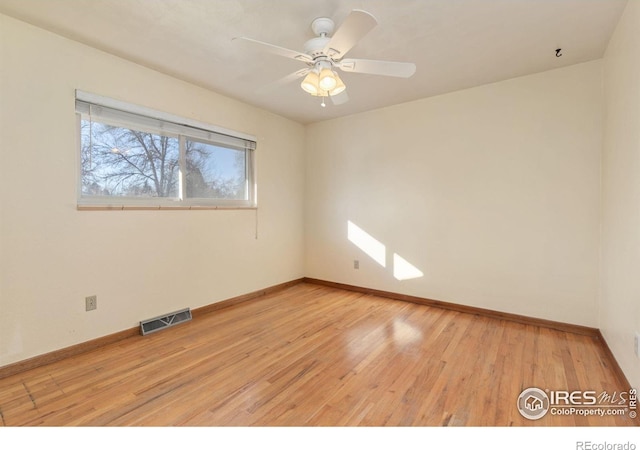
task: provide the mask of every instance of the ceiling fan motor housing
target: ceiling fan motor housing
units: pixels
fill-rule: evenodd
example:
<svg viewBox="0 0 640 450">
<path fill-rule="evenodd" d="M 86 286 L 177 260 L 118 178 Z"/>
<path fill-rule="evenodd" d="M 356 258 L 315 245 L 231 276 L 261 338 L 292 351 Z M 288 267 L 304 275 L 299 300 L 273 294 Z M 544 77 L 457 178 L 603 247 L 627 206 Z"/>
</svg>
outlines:
<svg viewBox="0 0 640 450">
<path fill-rule="evenodd" d="M 308 55 L 315 59 L 322 56 L 326 56 L 324 53 L 324 49 L 331 39 L 328 37 L 317 37 L 312 39 L 311 39 L 304 44 L 304 52 Z"/>
<path fill-rule="evenodd" d="M 334 20 L 324 17 L 314 19 L 311 25 L 311 29 L 317 37 L 309 40 L 304 45 L 304 52 L 313 58 L 324 56 L 326 56 L 323 51 L 328 43 L 330 42 L 330 36 L 333 32 L 335 28 Z"/>
</svg>

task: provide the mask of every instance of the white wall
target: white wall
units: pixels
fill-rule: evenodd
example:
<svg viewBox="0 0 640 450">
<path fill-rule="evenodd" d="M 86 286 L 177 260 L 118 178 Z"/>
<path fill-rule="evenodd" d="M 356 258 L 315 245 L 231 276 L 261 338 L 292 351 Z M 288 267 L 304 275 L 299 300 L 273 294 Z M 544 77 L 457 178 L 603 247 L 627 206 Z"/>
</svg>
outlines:
<svg viewBox="0 0 640 450">
<path fill-rule="evenodd" d="M 197 307 L 303 276 L 303 216 L 304 126 L 60 37 L 5 16 L 0 16 L 0 345 L 0 361 L 2 365 L 136 326 L 139 320 L 188 306 Z M 76 131 L 74 108 L 74 89 L 91 92 L 254 135 L 258 138 L 257 162 L 259 211 L 259 239 L 255 239 L 256 211 L 110 211 L 94 212 L 76 211 Z M 98 295 L 98 311 L 84 312 L 84 296 Z"/>
<path fill-rule="evenodd" d="M 597 303 L 599 284 L 600 163 L 602 136 L 602 62 L 595 61 L 307 126 L 306 217 L 306 275 L 310 277 L 587 326 L 597 326 Z M 385 246 L 385 268 L 347 239 L 349 220 Z M 394 252 L 424 273 L 423 277 L 399 281 L 394 276 Z M 353 260 L 360 260 L 360 270 L 353 270 Z"/>
<path fill-rule="evenodd" d="M 600 328 L 616 358 L 632 385 L 640 388 L 640 361 L 634 354 L 634 331 L 640 331 L 640 16 L 640 1 L 630 1 L 610 42 L 604 58 L 605 88 L 605 126 L 602 175 L 603 181 L 602 288 L 600 307 Z"/>
</svg>

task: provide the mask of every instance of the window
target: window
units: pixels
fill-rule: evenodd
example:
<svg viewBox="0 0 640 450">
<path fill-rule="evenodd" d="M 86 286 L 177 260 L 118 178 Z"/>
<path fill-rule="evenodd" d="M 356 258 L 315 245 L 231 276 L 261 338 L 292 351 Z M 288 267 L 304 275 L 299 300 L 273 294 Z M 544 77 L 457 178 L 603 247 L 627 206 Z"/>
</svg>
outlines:
<svg viewBox="0 0 640 450">
<path fill-rule="evenodd" d="M 155 111 L 77 91 L 76 106 L 80 139 L 80 173 L 78 206 L 85 206 L 173 208 L 177 207 L 246 208 L 255 207 L 254 155 L 256 144 L 252 137 Z"/>
</svg>

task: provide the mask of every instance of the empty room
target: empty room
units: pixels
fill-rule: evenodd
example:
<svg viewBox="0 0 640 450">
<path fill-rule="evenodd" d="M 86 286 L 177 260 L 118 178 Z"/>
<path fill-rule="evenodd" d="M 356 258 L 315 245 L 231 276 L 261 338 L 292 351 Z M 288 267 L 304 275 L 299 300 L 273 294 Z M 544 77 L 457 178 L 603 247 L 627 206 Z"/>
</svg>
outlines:
<svg viewBox="0 0 640 450">
<path fill-rule="evenodd" d="M 635 0 L 374 0 L 370 1 L 264 0 L 0 0 L 0 425 L 8 427 L 399 427 L 566 428 L 638 426 L 636 392 L 640 382 L 640 2 Z"/>
</svg>

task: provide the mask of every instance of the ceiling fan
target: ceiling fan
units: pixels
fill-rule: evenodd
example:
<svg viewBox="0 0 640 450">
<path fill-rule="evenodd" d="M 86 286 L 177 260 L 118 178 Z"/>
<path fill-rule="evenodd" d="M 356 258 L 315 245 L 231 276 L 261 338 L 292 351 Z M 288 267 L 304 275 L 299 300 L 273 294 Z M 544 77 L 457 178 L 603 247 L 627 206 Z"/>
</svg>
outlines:
<svg viewBox="0 0 640 450">
<path fill-rule="evenodd" d="M 334 34 L 335 25 L 333 20 L 325 17 L 317 18 L 312 22 L 311 27 L 316 37 L 309 40 L 304 44 L 304 51 L 300 52 L 253 39 L 248 37 L 238 37 L 233 39 L 253 45 L 264 51 L 280 56 L 296 60 L 306 64 L 306 68 L 297 71 L 283 78 L 278 84 L 286 83 L 304 77 L 301 85 L 302 89 L 313 96 L 322 97 L 321 106 L 325 106 L 324 98 L 329 97 L 335 105 L 345 103 L 348 99 L 345 85 L 338 75 L 336 69 L 346 72 L 370 74 L 406 78 L 410 77 L 415 73 L 416 67 L 414 63 L 344 58 L 348 51 L 354 47 L 363 37 L 377 25 L 377 20 L 370 13 L 360 10 L 353 10 Z"/>
</svg>

